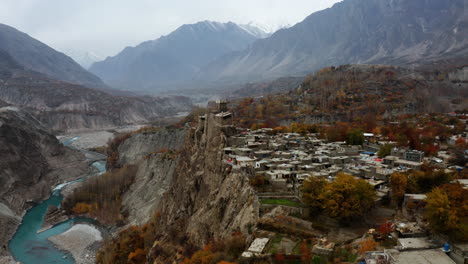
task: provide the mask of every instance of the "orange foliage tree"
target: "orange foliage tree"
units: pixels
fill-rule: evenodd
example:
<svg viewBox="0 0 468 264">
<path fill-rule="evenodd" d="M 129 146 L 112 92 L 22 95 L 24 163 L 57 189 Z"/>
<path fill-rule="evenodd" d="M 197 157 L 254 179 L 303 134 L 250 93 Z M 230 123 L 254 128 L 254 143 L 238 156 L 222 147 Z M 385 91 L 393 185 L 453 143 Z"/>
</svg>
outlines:
<svg viewBox="0 0 468 264">
<path fill-rule="evenodd" d="M 368 238 L 360 242 L 359 249 L 359 253 L 362 254 L 363 254 L 368 251 L 373 251 L 376 249 L 377 245 L 377 243 L 372 238 Z"/>
</svg>

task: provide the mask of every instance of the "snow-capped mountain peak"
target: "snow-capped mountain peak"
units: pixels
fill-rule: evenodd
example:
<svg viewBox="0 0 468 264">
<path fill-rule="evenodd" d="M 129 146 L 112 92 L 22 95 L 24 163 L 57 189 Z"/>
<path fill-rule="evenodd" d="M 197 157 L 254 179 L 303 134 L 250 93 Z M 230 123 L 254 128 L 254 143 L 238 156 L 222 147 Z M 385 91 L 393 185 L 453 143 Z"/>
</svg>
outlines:
<svg viewBox="0 0 468 264">
<path fill-rule="evenodd" d="M 89 51 L 80 50 L 74 49 L 67 49 L 63 51 L 63 52 L 74 60 L 84 68 L 87 69 L 95 62 L 100 61 L 104 59 L 103 57 L 93 52 Z"/>
</svg>

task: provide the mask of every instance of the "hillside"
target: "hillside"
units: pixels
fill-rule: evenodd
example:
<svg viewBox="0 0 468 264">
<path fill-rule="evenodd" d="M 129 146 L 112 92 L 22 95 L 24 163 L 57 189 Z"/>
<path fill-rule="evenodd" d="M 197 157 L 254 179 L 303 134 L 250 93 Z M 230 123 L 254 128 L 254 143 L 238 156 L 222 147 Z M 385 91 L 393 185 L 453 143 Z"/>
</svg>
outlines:
<svg viewBox="0 0 468 264">
<path fill-rule="evenodd" d="M 468 54 L 468 35 L 467 18 L 463 0 L 444 1 L 434 0 L 399 0 L 390 2 L 386 0 L 345 0 L 327 9 L 312 14 L 303 21 L 290 28 L 280 30 L 268 38 L 256 41 L 245 50 L 231 53 L 218 59 L 202 70 L 197 78 L 201 80 L 209 80 L 240 81 L 268 79 L 282 76 L 303 75 L 326 66 L 363 63 L 374 64 L 415 65 L 445 58 L 464 57 Z"/>
<path fill-rule="evenodd" d="M 252 29 L 248 31 L 231 22 L 223 23 L 205 21 L 194 24 L 184 25 L 168 35 L 158 39 L 144 42 L 135 47 L 127 47 L 117 55 L 91 65 L 90 71 L 102 78 L 105 82 L 113 87 L 130 90 L 161 90 L 175 84 L 190 82 L 195 74 L 200 68 L 221 55 L 238 50 L 244 49 L 261 35 L 259 29 L 252 34 Z"/>
<path fill-rule="evenodd" d="M 263 97 L 255 99 L 248 98 L 235 102 L 235 115 L 242 125 L 249 127 L 254 123 L 262 123 L 268 126 L 273 126 L 294 121 L 313 123 L 333 121 L 351 121 L 365 116 L 382 117 L 396 116 L 406 114 L 441 112 L 466 109 L 468 105 L 467 66 L 442 71 L 432 70 L 416 70 L 398 67 L 382 65 L 345 65 L 338 67 L 328 67 L 306 77 L 299 88 L 293 91 Z"/>
<path fill-rule="evenodd" d="M 158 118 L 175 115 L 179 112 L 189 111 L 191 104 L 188 98 L 175 96 L 171 97 L 161 98 L 147 96 L 143 97 L 117 96 L 111 95 L 105 92 L 61 81 L 51 79 L 39 73 L 25 70 L 7 54 L 0 51 L 0 100 L 7 104 L 18 106 L 29 109 L 40 120 L 55 130 L 62 130 L 108 128 L 122 125 L 149 122 Z"/>
<path fill-rule="evenodd" d="M 297 88 L 302 82 L 304 78 L 302 77 L 283 77 L 272 81 L 262 82 L 252 82 L 244 85 L 238 89 L 234 89 L 234 91 L 231 91 L 225 96 L 235 98 L 255 96 L 264 96 L 270 94 L 285 92 L 293 90 Z"/>
<path fill-rule="evenodd" d="M 64 54 L 56 51 L 45 44 L 16 29 L 0 23 L 0 51 L 6 52 L 20 65 L 26 69 L 44 74 L 55 79 L 78 84 L 94 88 L 106 88 L 105 84 L 97 77 L 84 69 L 72 59 Z"/>
</svg>

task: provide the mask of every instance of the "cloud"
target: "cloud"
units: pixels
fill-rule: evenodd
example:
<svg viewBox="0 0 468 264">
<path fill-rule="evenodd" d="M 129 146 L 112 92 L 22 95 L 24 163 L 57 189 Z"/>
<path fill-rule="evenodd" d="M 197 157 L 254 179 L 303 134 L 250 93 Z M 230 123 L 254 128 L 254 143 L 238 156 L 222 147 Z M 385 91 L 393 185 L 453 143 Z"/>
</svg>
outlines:
<svg viewBox="0 0 468 264">
<path fill-rule="evenodd" d="M 313 12 L 329 7 L 340 0 L 221 0 L 120 0 L 1 0 L 0 5 L 0 12 L 1 22 L 12 26 L 34 37 L 59 50 L 72 49 L 92 51 L 105 56 L 114 55 L 126 46 L 133 46 L 145 40 L 154 39 L 171 32 L 181 25 L 193 23 L 204 20 L 208 20 L 224 22 L 231 21 L 238 23 L 248 23 L 253 21 L 273 26 L 297 23 Z"/>
</svg>

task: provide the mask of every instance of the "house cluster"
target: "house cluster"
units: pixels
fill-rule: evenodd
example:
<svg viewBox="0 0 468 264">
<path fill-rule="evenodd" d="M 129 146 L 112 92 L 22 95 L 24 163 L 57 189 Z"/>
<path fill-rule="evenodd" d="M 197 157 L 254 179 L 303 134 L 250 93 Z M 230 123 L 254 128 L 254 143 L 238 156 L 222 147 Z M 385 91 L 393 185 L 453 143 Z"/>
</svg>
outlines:
<svg viewBox="0 0 468 264">
<path fill-rule="evenodd" d="M 225 162 L 236 168 L 244 168 L 253 170 L 256 175 L 265 176 L 274 187 L 291 191 L 297 190 L 304 180 L 312 176 L 332 180 L 340 171 L 365 179 L 377 189 L 383 188 L 383 184 L 393 172 L 421 168 L 425 154 L 421 151 L 394 148 L 390 156 L 381 159 L 377 157 L 378 144 L 367 144 L 362 147 L 348 145 L 344 142 L 329 142 L 325 139 L 321 139 L 318 134 L 312 134 L 303 135 L 295 133 L 274 133 L 273 129 L 265 128 L 257 130 L 243 130 L 237 135 L 228 138 L 228 147 L 223 149 L 226 158 Z"/>
<path fill-rule="evenodd" d="M 463 247 L 447 244 L 443 245 L 434 240 L 432 240 L 427 236 L 427 232 L 415 222 L 399 222 L 397 221 L 393 223 L 395 230 L 391 235 L 397 238 L 397 246 L 392 249 L 386 249 L 382 251 L 370 251 L 366 253 L 365 260 L 365 264 L 389 264 L 424 263 L 450 264 L 463 263 Z M 461 251 L 459 252 L 451 252 L 453 251 Z"/>
</svg>

